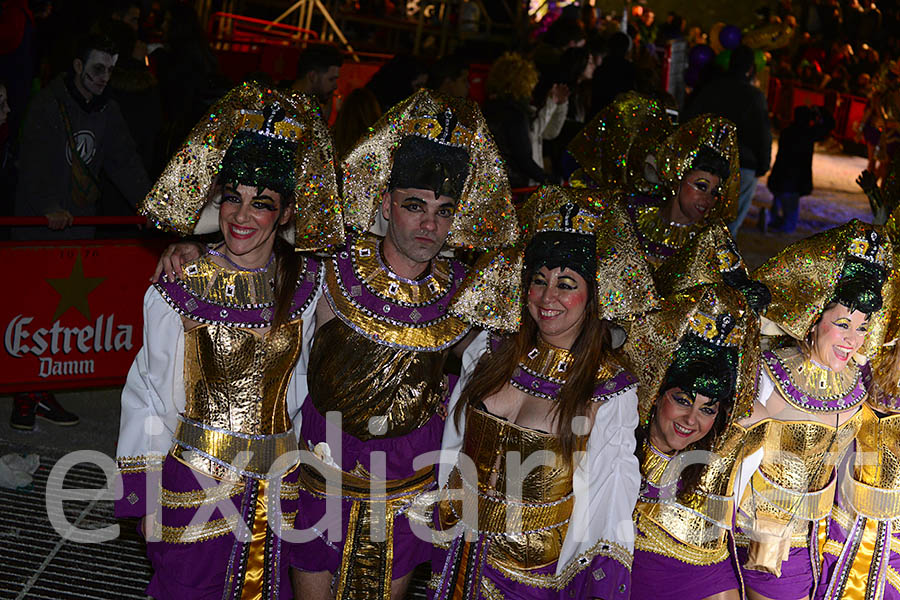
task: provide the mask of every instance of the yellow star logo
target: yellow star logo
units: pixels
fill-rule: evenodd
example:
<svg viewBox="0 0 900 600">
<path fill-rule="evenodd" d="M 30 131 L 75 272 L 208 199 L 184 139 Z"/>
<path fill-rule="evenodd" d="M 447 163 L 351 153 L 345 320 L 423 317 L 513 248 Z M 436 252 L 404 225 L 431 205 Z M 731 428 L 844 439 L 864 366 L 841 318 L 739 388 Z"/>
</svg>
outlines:
<svg viewBox="0 0 900 600">
<path fill-rule="evenodd" d="M 70 274 L 67 278 L 45 280 L 60 294 L 60 300 L 52 320 L 55 321 L 71 307 L 76 308 L 89 322 L 91 319 L 88 295 L 107 278 L 90 278 L 84 276 L 81 254 L 79 252 Z"/>
</svg>

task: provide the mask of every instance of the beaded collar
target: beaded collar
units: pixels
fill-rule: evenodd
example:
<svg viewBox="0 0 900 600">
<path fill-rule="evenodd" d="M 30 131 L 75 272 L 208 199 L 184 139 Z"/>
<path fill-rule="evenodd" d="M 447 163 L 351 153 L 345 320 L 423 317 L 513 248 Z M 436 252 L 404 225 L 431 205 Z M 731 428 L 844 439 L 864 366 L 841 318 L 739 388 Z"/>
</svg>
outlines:
<svg viewBox="0 0 900 600">
<path fill-rule="evenodd" d="M 644 502 L 655 503 L 659 502 L 664 491 L 670 494 L 668 488 L 664 489 L 660 485 L 662 477 L 675 455 L 666 454 L 654 446 L 648 437 L 643 444 L 643 459 L 640 467 L 642 479 L 640 491 L 640 500 Z"/>
<path fill-rule="evenodd" d="M 568 350 L 553 346 L 539 339 L 537 345 L 521 358 L 510 380 L 512 386 L 529 395 L 548 400 L 554 400 L 558 397 L 561 387 L 565 384 L 568 371 L 575 359 Z M 603 364 L 597 371 L 597 385 L 592 396 L 592 401 L 603 403 L 636 387 L 637 381 L 635 377 L 617 365 Z M 491 335 L 490 350 L 495 350 L 501 342 L 500 338 Z"/>
<path fill-rule="evenodd" d="M 419 280 L 406 279 L 392 272 L 383 260 L 381 252 L 381 238 L 370 234 L 349 240 L 325 266 L 325 296 L 336 316 L 358 333 L 377 343 L 413 351 L 439 351 L 453 345 L 468 333 L 470 327 L 446 311 L 466 275 L 466 267 L 460 262 L 439 257 L 433 258 L 430 272 Z"/>
<path fill-rule="evenodd" d="M 212 261 L 211 255 L 207 254 L 183 266 L 184 277 L 173 282 L 168 281 L 166 277 L 154 285 L 168 304 L 182 316 L 197 322 L 207 324 L 224 324 L 236 327 L 251 328 L 262 328 L 270 326 L 274 313 L 274 265 L 262 271 L 240 271 L 227 269 Z M 321 279 L 321 263 L 307 256 L 301 256 L 297 286 L 291 305 L 289 320 L 297 319 L 312 303 Z"/>
<path fill-rule="evenodd" d="M 835 372 L 819 365 L 808 359 L 795 347 L 763 352 L 764 365 L 779 391 L 788 403 L 802 410 L 818 413 L 839 412 L 855 408 L 865 400 L 866 392 L 859 367 L 851 360 L 843 371 Z"/>
<path fill-rule="evenodd" d="M 701 223 L 690 225 L 682 225 L 675 223 L 665 223 L 660 219 L 661 199 L 638 194 L 628 197 L 626 204 L 626 209 L 635 226 L 636 233 L 647 254 L 653 258 L 662 259 L 668 258 L 689 242 L 702 227 Z"/>
</svg>

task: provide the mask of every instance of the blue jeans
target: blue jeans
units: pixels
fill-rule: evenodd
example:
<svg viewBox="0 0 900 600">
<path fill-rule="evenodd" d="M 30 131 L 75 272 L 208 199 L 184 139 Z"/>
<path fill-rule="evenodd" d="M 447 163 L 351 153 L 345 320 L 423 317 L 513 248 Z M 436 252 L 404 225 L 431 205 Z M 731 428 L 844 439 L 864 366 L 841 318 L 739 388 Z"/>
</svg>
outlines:
<svg viewBox="0 0 900 600">
<path fill-rule="evenodd" d="M 787 233 L 792 232 L 796 230 L 798 223 L 799 201 L 800 195 L 795 192 L 781 192 L 774 195 L 772 209 L 772 219 L 770 222 L 771 228 Z"/>
<path fill-rule="evenodd" d="M 740 188 L 738 202 L 738 213 L 736 219 L 728 225 L 733 238 L 737 239 L 737 233 L 750 208 L 756 189 L 758 180 L 754 169 L 742 169 L 739 170 L 740 176 Z"/>
</svg>

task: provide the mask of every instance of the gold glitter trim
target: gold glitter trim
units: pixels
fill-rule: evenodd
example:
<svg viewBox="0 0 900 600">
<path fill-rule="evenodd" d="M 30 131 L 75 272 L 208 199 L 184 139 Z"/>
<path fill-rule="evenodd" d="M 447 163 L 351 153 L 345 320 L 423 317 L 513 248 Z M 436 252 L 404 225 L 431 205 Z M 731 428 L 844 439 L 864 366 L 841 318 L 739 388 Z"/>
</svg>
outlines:
<svg viewBox="0 0 900 600">
<path fill-rule="evenodd" d="M 375 294 L 385 299 L 402 304 L 422 305 L 431 303 L 445 295 L 452 283 L 452 268 L 450 260 L 439 256 L 432 259 L 429 275 L 415 282 L 398 278 L 387 267 L 382 254 L 382 238 L 372 235 L 363 235 L 356 239 L 349 249 L 356 276 Z"/>
<path fill-rule="evenodd" d="M 254 308 L 274 305 L 274 278 L 275 274 L 274 263 L 263 272 L 239 271 L 227 269 L 215 263 L 211 255 L 207 254 L 183 266 L 183 276 L 180 280 L 181 284 L 193 295 L 216 305 L 228 307 Z M 301 275 L 305 272 L 305 268 L 300 270 Z"/>
<path fill-rule="evenodd" d="M 724 283 L 723 274 L 741 271 L 748 275 L 747 268 L 725 224 L 717 220 L 713 222 L 705 221 L 706 225 L 684 246 L 675 254 L 659 265 L 654 274 L 657 289 L 663 294 L 670 294 L 703 284 Z"/>
<path fill-rule="evenodd" d="M 232 532 L 241 515 L 233 514 L 226 517 L 210 521 L 197 525 L 190 525 L 182 527 L 172 527 L 159 525 L 160 530 L 159 534 L 163 542 L 170 543 L 181 543 L 186 544 L 200 542 L 223 536 Z"/>
<path fill-rule="evenodd" d="M 244 490 L 244 484 L 240 483 L 231 485 L 219 485 L 214 488 L 199 490 L 193 490 L 185 492 L 177 492 L 168 490 L 164 487 L 161 489 L 160 498 L 161 505 L 166 508 L 197 508 L 203 505 L 215 504 L 221 501 L 239 494 Z"/>
<path fill-rule="evenodd" d="M 853 360 L 848 361 L 846 368 L 838 372 L 818 365 L 809 359 L 795 347 L 777 349 L 773 351 L 779 362 L 788 374 L 790 385 L 815 398 L 825 402 L 847 397 L 856 387 L 860 377 L 860 369 Z M 782 380 L 774 373 L 769 365 L 764 362 L 765 368 L 783 398 L 789 403 L 802 410 L 809 411 L 808 407 L 798 406 Z M 849 404 L 847 410 L 853 407 Z"/>
<path fill-rule="evenodd" d="M 294 156 L 295 205 L 294 226 L 294 244 L 298 249 L 311 251 L 342 243 L 344 239 L 344 228 L 335 172 L 330 134 L 321 116 L 317 101 L 310 96 L 261 87 L 255 83 L 245 83 L 228 92 L 191 131 L 185 141 L 172 158 L 140 207 L 140 212 L 156 223 L 157 227 L 184 235 L 193 233 L 201 212 L 208 201 L 226 153 L 237 133 L 244 118 L 242 111 L 262 111 L 266 106 L 277 102 L 285 111 L 288 118 L 294 121 L 299 132 L 297 151 Z"/>
<path fill-rule="evenodd" d="M 469 154 L 469 172 L 457 205 L 447 242 L 451 247 L 491 249 L 514 245 L 517 237 L 517 225 L 505 166 L 478 105 L 471 101 L 441 95 L 429 90 L 421 89 L 386 112 L 359 143 L 351 150 L 343 164 L 343 214 L 348 226 L 360 232 L 369 231 L 387 190 L 392 168 L 394 151 L 401 139 L 410 134 L 412 124 L 430 119 L 436 120 L 449 109 L 471 137 L 465 147 Z"/>
<path fill-rule="evenodd" d="M 521 324 L 521 279 L 523 267 L 523 254 L 515 249 L 503 249 L 484 253 L 477 261 L 453 299 L 449 311 L 472 326 L 486 329 L 496 332 L 516 332 Z"/>
<path fill-rule="evenodd" d="M 844 546 L 843 544 L 831 539 L 827 539 L 825 543 L 822 546 L 822 551 L 824 554 L 828 554 L 835 557 L 839 557 L 841 554 Z"/>
<path fill-rule="evenodd" d="M 693 238 L 706 224 L 706 220 L 690 225 L 683 225 L 673 222 L 665 223 L 660 216 L 661 206 L 643 205 L 635 207 L 635 225 L 648 240 L 674 250 L 679 250 L 689 243 Z"/>
<path fill-rule="evenodd" d="M 626 342 L 622 349 L 627 369 L 638 377 L 639 415 L 642 423 L 648 423 L 654 405 L 662 392 L 665 375 L 676 351 L 689 331 L 699 332 L 707 338 L 714 333 L 716 319 L 723 315 L 730 315 L 735 324 L 726 341 L 727 345 L 739 349 L 739 358 L 735 388 L 738 392 L 730 417 L 729 424 L 750 414 L 755 397 L 759 359 L 759 320 L 747 306 L 744 297 L 737 291 L 723 284 L 697 286 L 665 298 L 658 310 L 635 318 L 629 325 Z"/>
<path fill-rule="evenodd" d="M 887 564 L 885 567 L 886 574 L 886 578 L 889 584 L 896 590 L 900 590 L 900 575 L 895 568 Z M 892 542 L 895 538 L 892 538 Z"/>
<path fill-rule="evenodd" d="M 893 249 L 879 226 L 863 223 L 855 219 L 846 224 L 795 242 L 767 261 L 754 272 L 754 277 L 766 285 L 772 293 L 772 300 L 765 312 L 765 317 L 777 325 L 794 339 L 805 340 L 813 325 L 822 313 L 825 306 L 834 298 L 838 279 L 843 269 L 845 260 L 852 248 L 859 248 L 858 240 L 865 240 L 872 231 L 878 233 L 884 241 L 884 267 L 890 272 Z"/>
<path fill-rule="evenodd" d="M 161 454 L 157 455 L 147 455 L 123 457 L 117 457 L 117 469 L 123 474 L 161 471 L 165 455 Z"/>
<path fill-rule="evenodd" d="M 688 564 L 703 566 L 715 564 L 727 559 L 729 555 L 729 548 L 727 544 L 721 543 L 714 549 L 706 550 L 681 542 L 669 534 L 653 520 L 638 510 L 635 514 L 635 524 L 638 534 L 635 538 L 635 549 L 645 551 L 672 558 Z"/>
</svg>

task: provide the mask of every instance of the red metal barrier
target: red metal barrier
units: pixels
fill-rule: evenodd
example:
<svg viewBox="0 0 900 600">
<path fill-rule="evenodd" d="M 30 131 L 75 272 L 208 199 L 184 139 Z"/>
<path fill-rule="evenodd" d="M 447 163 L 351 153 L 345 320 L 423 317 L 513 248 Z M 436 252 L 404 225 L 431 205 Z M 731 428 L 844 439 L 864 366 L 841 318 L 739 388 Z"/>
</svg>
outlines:
<svg viewBox="0 0 900 600">
<path fill-rule="evenodd" d="M 239 43 L 263 44 L 276 43 L 294 43 L 302 38 L 317 41 L 319 37 L 318 33 L 312 30 L 286 24 L 224 12 L 215 12 L 210 17 L 208 23 L 208 33 L 211 39 L 219 38 L 226 34 L 230 40 Z"/>
<path fill-rule="evenodd" d="M 833 113 L 836 123 L 832 136 L 839 140 L 846 141 L 855 139 L 868 103 L 866 98 L 846 93 L 840 93 L 830 90 L 815 90 L 799 87 L 794 81 L 770 78 L 768 88 L 768 107 L 775 120 L 776 127 L 784 127 L 792 121 L 794 109 L 799 106 L 823 106 Z"/>
</svg>

